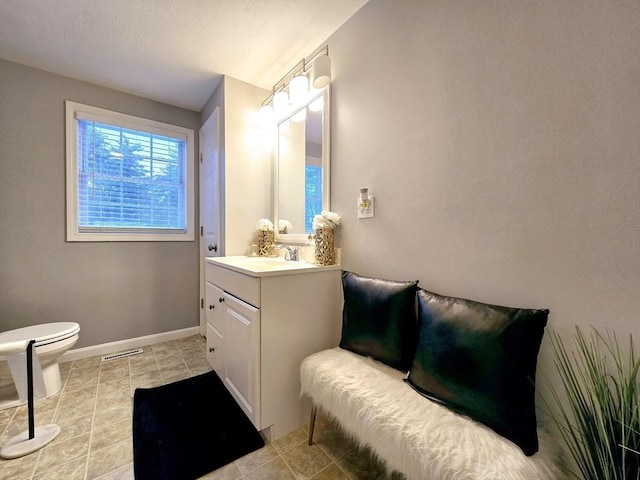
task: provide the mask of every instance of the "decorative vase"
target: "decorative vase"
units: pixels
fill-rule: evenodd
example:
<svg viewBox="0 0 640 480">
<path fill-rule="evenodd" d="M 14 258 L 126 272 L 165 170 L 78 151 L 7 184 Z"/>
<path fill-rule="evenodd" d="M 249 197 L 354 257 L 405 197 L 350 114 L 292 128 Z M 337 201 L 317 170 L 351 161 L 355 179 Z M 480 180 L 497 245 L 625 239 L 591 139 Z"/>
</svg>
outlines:
<svg viewBox="0 0 640 480">
<path fill-rule="evenodd" d="M 258 256 L 270 256 L 272 253 L 274 242 L 274 232 L 267 230 L 258 230 Z"/>
<path fill-rule="evenodd" d="M 328 228 L 323 228 L 319 229 L 316 229 L 315 244 L 315 263 L 321 265 L 331 265 L 335 264 L 334 232 L 334 229 Z"/>
</svg>

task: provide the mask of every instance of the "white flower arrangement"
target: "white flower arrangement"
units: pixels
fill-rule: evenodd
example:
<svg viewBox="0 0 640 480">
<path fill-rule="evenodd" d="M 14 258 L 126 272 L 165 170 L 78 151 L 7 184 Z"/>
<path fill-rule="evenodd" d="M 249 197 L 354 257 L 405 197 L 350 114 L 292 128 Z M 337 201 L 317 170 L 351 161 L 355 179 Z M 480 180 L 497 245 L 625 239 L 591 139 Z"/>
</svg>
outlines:
<svg viewBox="0 0 640 480">
<path fill-rule="evenodd" d="M 257 222 L 256 229 L 260 231 L 273 231 L 274 227 L 272 222 L 268 219 L 264 218 L 262 219 L 261 219 Z"/>
<path fill-rule="evenodd" d="M 326 211 L 322 211 L 321 214 L 315 215 L 312 226 L 314 230 L 326 228 L 330 229 L 334 229 L 341 224 L 341 219 L 340 215 L 334 212 Z"/>
<path fill-rule="evenodd" d="M 286 234 L 293 230 L 293 226 L 291 222 L 288 221 L 283 219 L 279 219 L 278 226 L 278 232 L 284 234 Z"/>
</svg>

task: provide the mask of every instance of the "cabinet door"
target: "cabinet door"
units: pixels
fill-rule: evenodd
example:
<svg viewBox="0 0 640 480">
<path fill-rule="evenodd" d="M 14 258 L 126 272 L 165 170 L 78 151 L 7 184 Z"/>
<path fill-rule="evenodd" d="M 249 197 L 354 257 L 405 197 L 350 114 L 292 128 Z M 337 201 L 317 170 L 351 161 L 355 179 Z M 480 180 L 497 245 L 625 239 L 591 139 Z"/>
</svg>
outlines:
<svg viewBox="0 0 640 480">
<path fill-rule="evenodd" d="M 206 329 L 207 346 L 206 357 L 208 362 L 216 372 L 220 378 L 223 378 L 224 372 L 224 350 L 223 335 L 224 329 L 223 324 L 224 320 L 224 316 L 223 312 L 224 308 L 224 292 L 213 284 L 207 282 L 205 291 Z"/>
<path fill-rule="evenodd" d="M 224 340 L 225 348 L 224 379 L 226 386 L 257 429 L 261 430 L 260 405 L 260 381 L 259 377 L 260 369 L 260 310 L 228 294 L 224 293 Z"/>
</svg>

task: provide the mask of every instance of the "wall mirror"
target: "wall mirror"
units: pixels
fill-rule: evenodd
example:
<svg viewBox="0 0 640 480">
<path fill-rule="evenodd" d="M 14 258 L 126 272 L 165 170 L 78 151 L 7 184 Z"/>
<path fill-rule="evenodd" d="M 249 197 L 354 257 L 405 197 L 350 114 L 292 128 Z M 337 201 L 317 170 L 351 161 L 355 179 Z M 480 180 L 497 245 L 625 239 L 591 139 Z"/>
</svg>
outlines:
<svg viewBox="0 0 640 480">
<path fill-rule="evenodd" d="M 314 216 L 324 210 L 329 210 L 330 120 L 330 108 L 329 87 L 325 87 L 304 104 L 278 123 L 275 161 L 274 188 L 274 219 L 275 241 L 283 243 L 303 243 L 307 241 L 308 234 L 313 232 L 312 221 Z"/>
</svg>

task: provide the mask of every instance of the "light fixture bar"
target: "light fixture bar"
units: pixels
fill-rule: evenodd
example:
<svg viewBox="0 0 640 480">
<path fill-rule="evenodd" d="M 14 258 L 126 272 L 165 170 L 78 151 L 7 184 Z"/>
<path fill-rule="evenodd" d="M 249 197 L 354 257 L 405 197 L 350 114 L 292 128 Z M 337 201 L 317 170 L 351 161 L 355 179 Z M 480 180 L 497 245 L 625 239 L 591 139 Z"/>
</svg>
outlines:
<svg viewBox="0 0 640 480">
<path fill-rule="evenodd" d="M 272 102 L 274 95 L 280 91 L 284 91 L 290 82 L 292 78 L 300 74 L 305 74 L 305 75 L 311 71 L 312 62 L 321 55 L 329 56 L 329 48 L 327 44 L 317 49 L 308 56 L 302 59 L 280 79 L 274 84 L 271 92 L 260 105 L 263 106 Z"/>
</svg>

